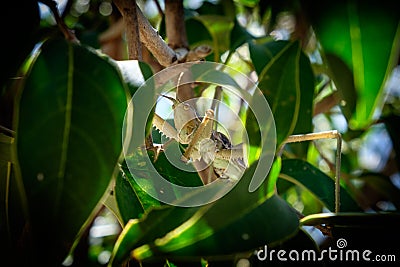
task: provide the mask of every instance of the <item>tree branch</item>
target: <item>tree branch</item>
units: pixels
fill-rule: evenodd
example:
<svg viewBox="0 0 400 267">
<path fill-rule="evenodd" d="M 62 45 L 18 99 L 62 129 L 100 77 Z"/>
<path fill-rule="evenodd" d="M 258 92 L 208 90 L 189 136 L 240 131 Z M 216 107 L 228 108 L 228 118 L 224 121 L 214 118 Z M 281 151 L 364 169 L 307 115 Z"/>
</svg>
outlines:
<svg viewBox="0 0 400 267">
<path fill-rule="evenodd" d="M 177 58 L 175 51 L 170 48 L 164 41 L 158 33 L 152 26 L 145 16 L 144 16 L 139 7 L 138 9 L 137 7 L 138 23 L 139 21 L 140 38 L 142 42 L 158 61 L 161 65 L 165 67 L 170 65 L 176 62 Z"/>
<path fill-rule="evenodd" d="M 328 111 L 333 107 L 338 104 L 339 104 L 339 100 L 337 91 L 333 93 L 320 100 L 320 101 L 316 103 L 314 108 L 314 112 L 313 116 L 315 116 L 319 114 L 324 113 Z"/>
<path fill-rule="evenodd" d="M 139 9 L 136 4 L 136 0 L 114 0 L 115 5 L 116 5 L 123 17 L 125 28 L 126 35 L 128 46 L 128 58 L 132 60 L 142 60 L 142 51 L 140 39 L 138 18 L 138 14 L 137 9 Z"/>
<path fill-rule="evenodd" d="M 183 0 L 165 0 L 165 15 L 166 33 L 168 41 L 168 44 L 172 49 L 183 48 L 181 47 L 188 48 L 188 42 L 186 32 L 184 17 Z"/>
<path fill-rule="evenodd" d="M 177 61 L 177 57 L 175 51 L 170 48 L 164 41 L 153 27 L 148 20 L 141 11 L 135 2 L 127 0 L 113 0 L 118 7 L 117 2 L 128 2 L 130 7 L 133 3 L 136 7 L 136 12 L 138 25 L 138 29 L 139 35 L 135 35 L 135 39 L 139 39 L 136 37 L 139 36 L 141 43 L 150 51 L 160 64 L 164 67 L 171 65 Z M 120 11 L 125 17 L 124 12 Z"/>
</svg>

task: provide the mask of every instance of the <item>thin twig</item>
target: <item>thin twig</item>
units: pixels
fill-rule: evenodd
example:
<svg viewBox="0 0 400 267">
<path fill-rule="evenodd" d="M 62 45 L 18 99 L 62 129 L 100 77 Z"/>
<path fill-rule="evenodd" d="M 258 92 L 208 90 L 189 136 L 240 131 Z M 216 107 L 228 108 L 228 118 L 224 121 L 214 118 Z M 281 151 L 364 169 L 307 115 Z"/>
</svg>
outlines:
<svg viewBox="0 0 400 267">
<path fill-rule="evenodd" d="M 58 26 L 61 31 L 66 39 L 70 41 L 75 43 L 79 43 L 79 41 L 72 30 L 69 29 L 62 18 L 61 17 L 58 11 L 57 4 L 58 3 L 52 0 L 39 0 L 39 1 L 48 6 L 51 11 L 52 12 Z"/>
<path fill-rule="evenodd" d="M 315 140 L 322 139 L 336 139 L 337 141 L 336 161 L 335 180 L 335 212 L 338 213 L 340 209 L 340 185 L 341 163 L 342 139 L 341 135 L 336 129 L 332 131 L 328 131 L 306 134 L 292 135 L 288 137 L 281 147 L 280 152 L 281 153 L 285 144 L 290 143 L 298 142 Z"/>
<path fill-rule="evenodd" d="M 115 5 L 116 5 L 123 17 L 126 35 L 128 46 L 128 58 L 132 60 L 142 60 L 142 51 L 139 31 L 138 14 L 137 10 L 138 8 L 135 0 L 114 0 Z"/>
<path fill-rule="evenodd" d="M 173 49 L 182 48 L 188 48 L 188 43 L 185 24 L 184 15 L 183 0 L 165 0 L 165 17 L 166 33 L 168 41 L 168 45 Z"/>
<path fill-rule="evenodd" d="M 316 103 L 315 106 L 313 114 L 313 116 L 327 112 L 333 108 L 335 106 L 339 104 L 339 100 L 337 91 L 335 91 L 335 92 L 327 96 Z"/>
<path fill-rule="evenodd" d="M 2 130 L 12 135 L 13 136 L 15 136 L 16 132 L 4 126 L 0 125 L 0 130 Z"/>
<path fill-rule="evenodd" d="M 159 2 L 157 1 L 159 0 L 154 0 L 156 6 L 159 14 L 162 18 L 164 15 L 163 11 Z"/>
</svg>

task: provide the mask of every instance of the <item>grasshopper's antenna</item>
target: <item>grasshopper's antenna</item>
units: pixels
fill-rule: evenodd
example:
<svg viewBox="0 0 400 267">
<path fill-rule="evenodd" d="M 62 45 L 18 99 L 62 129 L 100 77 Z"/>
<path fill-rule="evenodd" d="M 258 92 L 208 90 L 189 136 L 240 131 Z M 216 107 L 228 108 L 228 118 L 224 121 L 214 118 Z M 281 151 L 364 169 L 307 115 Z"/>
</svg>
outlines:
<svg viewBox="0 0 400 267">
<path fill-rule="evenodd" d="M 169 96 L 162 94 L 157 94 L 160 96 L 168 99 L 173 102 L 173 104 L 174 106 L 182 102 L 180 101 L 179 100 Z"/>
</svg>

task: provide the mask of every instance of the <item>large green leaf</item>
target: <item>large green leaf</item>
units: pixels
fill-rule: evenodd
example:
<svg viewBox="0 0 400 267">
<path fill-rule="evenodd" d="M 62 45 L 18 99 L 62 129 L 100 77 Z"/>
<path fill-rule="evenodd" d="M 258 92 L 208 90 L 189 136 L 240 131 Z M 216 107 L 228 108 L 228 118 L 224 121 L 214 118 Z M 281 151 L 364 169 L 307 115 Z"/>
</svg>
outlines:
<svg viewBox="0 0 400 267">
<path fill-rule="evenodd" d="M 197 208 L 165 207 L 151 211 L 144 219 L 130 221 L 117 242 L 114 252 L 115 264 L 125 259 L 129 253 L 138 261 L 155 259 L 160 257 L 177 258 L 181 257 L 194 259 L 217 256 L 228 257 L 232 254 L 249 251 L 263 245 L 282 241 L 295 234 L 298 229 L 298 219 L 293 209 L 288 206 L 279 196 L 275 195 L 269 198 L 265 197 L 265 188 L 262 186 L 253 193 L 248 193 L 248 185 L 253 175 L 256 164 L 254 164 L 245 174 L 237 185 L 224 197 L 212 203 Z M 197 192 L 201 194 L 201 189 Z"/>
<path fill-rule="evenodd" d="M 60 40 L 53 40 L 44 44 L 27 78 L 18 106 L 17 137 L 16 136 L 18 158 L 28 200 L 33 250 L 37 261 L 44 265 L 55 265 L 61 263 L 84 224 L 93 213 L 104 194 L 115 172 L 121 154 L 122 146 L 121 142 L 123 118 L 127 107 L 127 98 L 128 92 L 115 66 L 92 50 Z"/>
<path fill-rule="evenodd" d="M 335 206 L 335 183 L 333 179 L 309 163 L 305 161 L 297 159 L 288 159 L 282 161 L 282 167 L 280 177 L 293 183 L 299 185 L 308 190 L 330 210 L 334 212 Z M 346 189 L 345 187 L 341 186 L 340 191 L 340 211 L 361 211 L 361 209 Z"/>
<path fill-rule="evenodd" d="M 250 55 L 259 79 L 258 86 L 268 100 L 275 120 L 277 136 L 277 147 L 293 132 L 296 125 L 300 106 L 300 62 L 301 48 L 298 42 L 289 42 L 279 41 L 277 42 L 268 42 L 264 44 L 260 44 L 250 43 Z M 308 87 L 303 90 L 309 90 Z"/>
<path fill-rule="evenodd" d="M 314 30 L 324 52 L 334 54 L 344 61 L 352 71 L 354 79 L 354 84 L 358 96 L 355 110 L 350 120 L 351 129 L 359 129 L 368 126 L 373 119 L 374 112 L 382 107 L 383 103 L 385 81 L 397 62 L 400 50 L 400 14 L 395 1 L 385 0 L 375 3 L 368 1 L 351 0 L 347 1 L 313 2 L 302 1 L 303 6 L 308 13 Z M 342 79 L 340 75 L 341 69 L 332 63 L 331 69 L 336 80 Z M 329 57 L 327 63 L 331 63 Z M 338 87 L 341 82 L 337 82 Z M 352 99 L 343 99 L 347 101 Z"/>
</svg>

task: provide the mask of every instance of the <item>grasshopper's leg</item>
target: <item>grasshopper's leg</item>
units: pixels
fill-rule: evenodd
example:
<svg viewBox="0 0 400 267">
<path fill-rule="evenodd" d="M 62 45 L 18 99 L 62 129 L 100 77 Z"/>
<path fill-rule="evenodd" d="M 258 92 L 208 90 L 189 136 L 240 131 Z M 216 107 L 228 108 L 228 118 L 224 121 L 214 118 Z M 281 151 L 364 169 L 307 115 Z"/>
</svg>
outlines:
<svg viewBox="0 0 400 267">
<path fill-rule="evenodd" d="M 147 147 L 147 149 L 151 149 L 154 150 L 155 154 L 155 160 L 157 160 L 159 154 L 162 149 L 164 149 L 167 144 L 173 139 L 177 140 L 178 133 L 177 132 L 173 127 L 162 118 L 158 115 L 155 113 L 153 117 L 153 121 L 152 123 L 155 128 L 160 131 L 161 134 L 166 136 L 166 137 L 170 139 L 164 144 L 156 146 L 155 145 L 151 143 L 151 147 Z"/>
<path fill-rule="evenodd" d="M 340 183 L 341 161 L 341 157 L 342 139 L 341 135 L 338 131 L 334 130 L 332 131 L 328 131 L 306 134 L 292 135 L 287 138 L 281 149 L 282 152 L 284 144 L 298 142 L 315 140 L 324 139 L 336 139 L 337 141 L 336 161 L 335 172 L 335 213 L 339 212 L 340 208 Z"/>
<path fill-rule="evenodd" d="M 186 150 L 182 158 L 183 161 L 186 162 L 191 159 L 191 157 L 193 150 L 201 140 L 210 138 L 212 130 L 212 122 L 214 118 L 214 111 L 210 109 L 206 111 L 206 113 L 197 129 L 196 130 L 193 137 Z"/>
<path fill-rule="evenodd" d="M 153 117 L 153 126 L 157 129 L 164 135 L 169 138 L 172 139 L 178 140 L 178 133 L 175 128 L 174 128 L 162 118 L 158 115 L 155 113 Z"/>
</svg>

